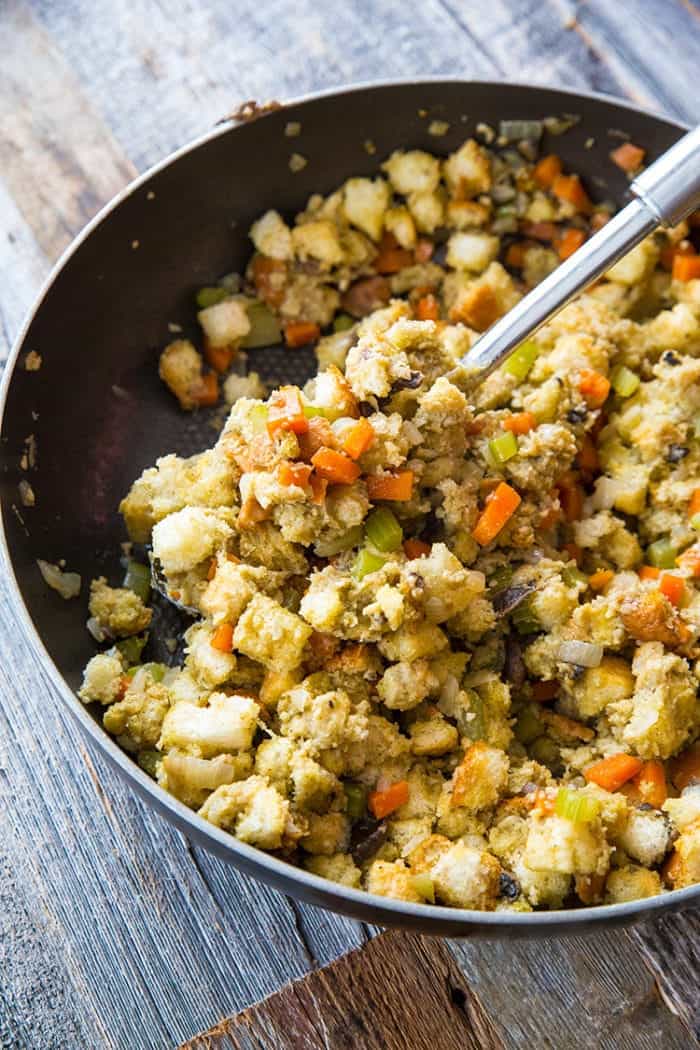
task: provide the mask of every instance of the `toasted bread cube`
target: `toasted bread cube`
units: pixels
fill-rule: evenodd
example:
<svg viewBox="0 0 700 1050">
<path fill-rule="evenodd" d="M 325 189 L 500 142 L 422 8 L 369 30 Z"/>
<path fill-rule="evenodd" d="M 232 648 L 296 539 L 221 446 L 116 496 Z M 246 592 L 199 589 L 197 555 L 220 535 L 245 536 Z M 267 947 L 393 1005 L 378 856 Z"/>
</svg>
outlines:
<svg viewBox="0 0 700 1050">
<path fill-rule="evenodd" d="M 361 870 L 357 867 L 349 854 L 338 853 L 328 856 L 319 855 L 307 857 L 304 861 L 304 867 L 312 873 L 340 884 L 354 888 L 359 888 L 362 874 Z"/>
<path fill-rule="evenodd" d="M 206 758 L 250 749 L 255 731 L 260 710 L 259 705 L 250 697 L 212 693 L 207 706 L 203 707 L 184 701 L 177 704 L 168 711 L 165 717 L 158 746 L 162 750 L 173 748 L 196 757 Z"/>
<path fill-rule="evenodd" d="M 487 233 L 474 231 L 475 232 L 458 232 L 451 235 L 447 243 L 447 264 L 458 270 L 466 270 L 479 273 L 485 270 L 498 254 L 500 242 L 498 237 Z"/>
<path fill-rule="evenodd" d="M 384 705 L 393 710 L 408 710 L 417 706 L 432 692 L 436 692 L 439 685 L 437 677 L 432 673 L 429 662 L 423 658 L 410 662 L 400 662 L 389 666 L 377 684 L 377 691 Z"/>
<path fill-rule="evenodd" d="M 299 259 L 304 260 L 310 258 L 318 261 L 325 269 L 329 269 L 342 263 L 344 258 L 337 225 L 329 220 L 320 220 L 295 226 L 292 232 L 292 241 L 295 253 Z"/>
<path fill-rule="evenodd" d="M 532 870 L 568 874 L 578 874 L 582 875 L 603 874 L 607 871 L 610 850 L 600 825 L 591 823 L 576 823 L 555 815 L 542 818 L 537 816 L 531 818 L 523 859 L 525 864 Z"/>
<path fill-rule="evenodd" d="M 235 649 L 273 670 L 290 670 L 300 665 L 304 647 L 312 632 L 312 628 L 297 615 L 287 610 L 277 602 L 261 594 L 256 594 L 239 619 L 234 632 L 233 644 Z"/>
<path fill-rule="evenodd" d="M 250 236 L 257 251 L 267 256 L 280 260 L 289 260 L 293 257 L 292 238 L 291 231 L 277 211 L 269 210 L 254 223 L 250 230 Z"/>
<path fill-rule="evenodd" d="M 450 807 L 462 807 L 473 813 L 496 803 L 507 785 L 509 762 L 507 755 L 500 749 L 491 747 L 482 741 L 477 741 L 468 748 L 460 764 L 453 774 Z"/>
<path fill-rule="evenodd" d="M 456 907 L 492 910 L 498 897 L 501 869 L 500 864 L 491 854 L 458 841 L 436 861 L 430 871 L 435 885 L 436 894 L 443 903 Z"/>
<path fill-rule="evenodd" d="M 391 195 L 388 183 L 382 178 L 372 179 L 358 177 L 347 180 L 344 187 L 344 210 L 347 220 L 375 241 L 379 241 L 382 232 L 384 217 Z"/>
<path fill-rule="evenodd" d="M 246 780 L 219 787 L 208 798 L 199 811 L 199 815 L 210 822 L 232 832 L 241 840 L 264 849 L 271 850 L 281 847 L 289 810 L 289 803 L 262 777 L 254 775 Z"/>
<path fill-rule="evenodd" d="M 223 547 L 232 534 L 232 528 L 214 512 L 200 507 L 188 506 L 169 515 L 153 527 L 153 552 L 160 562 L 165 574 L 187 572 L 212 556 L 216 548 Z"/>
<path fill-rule="evenodd" d="M 456 727 L 443 718 L 434 718 L 424 721 L 417 721 L 411 724 L 409 731 L 413 754 L 420 756 L 439 756 L 455 749 L 459 743 L 459 734 Z"/>
<path fill-rule="evenodd" d="M 159 364 L 159 376 L 168 388 L 175 396 L 184 410 L 192 410 L 196 405 L 196 400 L 193 394 L 202 378 L 202 371 L 203 359 L 190 341 L 186 340 L 175 340 L 168 345 L 160 355 Z"/>
<path fill-rule="evenodd" d="M 488 153 L 480 144 L 473 139 L 469 139 L 456 151 L 450 155 L 444 164 L 444 176 L 449 189 L 452 196 L 458 199 L 468 199 L 489 191 L 491 184 L 491 167 Z"/>
<path fill-rule="evenodd" d="M 231 297 L 199 311 L 197 317 L 209 344 L 213 347 L 226 347 L 234 345 L 248 333 L 251 327 L 247 312 L 242 302 Z"/>
<path fill-rule="evenodd" d="M 124 673 L 124 666 L 121 658 L 118 654 L 100 653 L 91 658 L 84 670 L 82 684 L 78 694 L 79 698 L 85 703 L 98 702 L 106 705 L 114 702 L 121 693 L 123 686 L 122 678 Z"/>
<path fill-rule="evenodd" d="M 387 173 L 394 189 L 405 197 L 414 192 L 422 192 L 436 190 L 440 180 L 440 163 L 438 159 L 425 151 L 418 150 L 402 151 L 398 150 L 392 153 L 388 160 L 382 164 L 382 169 Z"/>
<path fill-rule="evenodd" d="M 625 902 L 654 896 L 662 892 L 661 880 L 657 872 L 635 865 L 627 865 L 618 869 L 614 869 L 608 874 L 605 885 L 605 903 L 612 904 Z"/>
<path fill-rule="evenodd" d="M 347 851 L 349 844 L 349 834 L 350 826 L 347 816 L 339 811 L 325 814 L 319 814 L 313 813 L 308 816 L 308 831 L 300 840 L 300 845 L 307 853 L 329 856 Z"/>
<path fill-rule="evenodd" d="M 626 820 L 616 842 L 630 857 L 645 866 L 650 867 L 660 863 L 670 846 L 670 827 L 664 814 L 657 810 L 644 810 L 631 806 Z"/>
<path fill-rule="evenodd" d="M 392 862 L 377 860 L 370 865 L 367 881 L 367 888 L 368 892 L 395 899 L 417 903 L 423 902 L 423 899 L 414 887 L 413 874 L 402 860 Z"/>
<path fill-rule="evenodd" d="M 145 606 L 139 595 L 126 588 L 111 588 L 103 576 L 91 581 L 89 609 L 91 614 L 102 628 L 112 637 L 126 637 L 143 631 L 151 622 L 152 611 Z"/>
</svg>

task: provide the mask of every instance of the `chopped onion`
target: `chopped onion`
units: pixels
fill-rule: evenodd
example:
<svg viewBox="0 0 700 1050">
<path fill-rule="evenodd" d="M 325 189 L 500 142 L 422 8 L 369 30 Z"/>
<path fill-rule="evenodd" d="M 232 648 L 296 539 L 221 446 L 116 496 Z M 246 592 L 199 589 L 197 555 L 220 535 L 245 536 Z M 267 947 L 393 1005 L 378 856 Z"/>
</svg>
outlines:
<svg viewBox="0 0 700 1050">
<path fill-rule="evenodd" d="M 221 785 L 233 783 L 235 777 L 235 767 L 230 756 L 223 755 L 210 760 L 197 758 L 171 751 L 163 759 L 162 764 L 170 779 L 174 779 L 191 790 L 214 790 Z"/>
<path fill-rule="evenodd" d="M 44 580 L 48 586 L 55 590 L 67 601 L 79 595 L 81 588 L 81 576 L 76 573 L 63 571 L 56 565 L 37 558 L 37 564 Z"/>
<path fill-rule="evenodd" d="M 560 644 L 558 655 L 558 659 L 563 662 L 577 665 L 588 668 L 599 667 L 603 656 L 603 646 L 596 644 L 580 641 L 567 641 Z"/>
<path fill-rule="evenodd" d="M 101 643 L 105 642 L 108 638 L 108 635 L 95 617 L 90 617 L 86 623 L 86 628 L 96 642 Z"/>
<path fill-rule="evenodd" d="M 594 510 L 600 510 L 611 509 L 614 505 L 616 500 L 625 488 L 624 482 L 605 476 L 601 476 L 596 480 L 594 493 L 591 502 Z"/>
</svg>

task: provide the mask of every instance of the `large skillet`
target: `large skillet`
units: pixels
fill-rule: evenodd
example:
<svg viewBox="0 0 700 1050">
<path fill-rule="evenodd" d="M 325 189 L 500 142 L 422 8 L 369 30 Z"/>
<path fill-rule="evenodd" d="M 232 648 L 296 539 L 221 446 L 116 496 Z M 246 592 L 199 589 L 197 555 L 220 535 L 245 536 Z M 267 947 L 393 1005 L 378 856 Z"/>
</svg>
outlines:
<svg viewBox="0 0 700 1050">
<path fill-rule="evenodd" d="M 251 249 L 245 233 L 254 217 L 271 206 L 293 215 L 313 191 L 327 192 L 352 174 L 372 173 L 390 150 L 415 146 L 447 154 L 483 121 L 496 125 L 501 118 L 538 118 L 570 112 L 581 116 L 580 124 L 551 144 L 570 169 L 583 173 L 594 196 L 622 200 L 627 183 L 607 157 L 621 129 L 654 158 L 681 135 L 680 125 L 604 97 L 509 84 L 450 81 L 373 85 L 309 98 L 249 122 L 222 126 L 180 151 L 126 188 L 83 232 L 60 261 L 23 328 L 4 376 L 0 496 L 9 582 L 18 617 L 48 677 L 84 731 L 145 800 L 195 842 L 287 893 L 364 920 L 445 935 L 535 936 L 629 923 L 659 911 L 687 906 L 700 896 L 700 885 L 647 900 L 612 906 L 529 914 L 485 913 L 403 903 L 338 886 L 248 846 L 205 822 L 155 785 L 101 728 L 96 716 L 74 697 L 83 667 L 95 648 L 85 628 L 87 581 L 99 571 L 118 579 L 118 545 L 125 537 L 116 504 L 142 469 L 168 450 L 188 454 L 210 445 L 215 434 L 204 416 L 183 416 L 157 378 L 157 352 L 170 337 L 169 323 L 194 328 L 193 291 L 226 272 L 242 268 Z M 257 351 L 250 362 L 270 379 L 303 380 L 313 361 L 297 352 Z M 44 585 L 36 566 L 36 558 L 65 562 L 84 577 L 81 598 L 67 602 Z M 19 467 L 27 437 L 35 435 L 38 466 L 27 474 Z M 20 506 L 18 483 L 29 477 L 38 501 L 32 509 Z M 26 371 L 23 358 L 32 349 L 43 355 L 41 371 Z M 288 163 L 292 151 L 309 158 L 303 171 L 291 175 Z M 445 137 L 432 137 L 427 129 L 434 118 L 451 123 Z M 288 120 L 303 124 L 299 138 L 284 136 Z M 364 147 L 368 139 L 376 145 L 376 156 Z"/>
</svg>

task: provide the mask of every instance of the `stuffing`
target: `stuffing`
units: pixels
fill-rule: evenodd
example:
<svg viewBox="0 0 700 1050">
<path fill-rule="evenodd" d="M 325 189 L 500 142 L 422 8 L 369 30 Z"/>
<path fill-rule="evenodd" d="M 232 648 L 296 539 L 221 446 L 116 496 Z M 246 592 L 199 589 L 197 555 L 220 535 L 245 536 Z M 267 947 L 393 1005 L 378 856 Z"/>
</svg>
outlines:
<svg viewBox="0 0 700 1050">
<path fill-rule="evenodd" d="M 310 856 L 304 860 L 304 867 L 310 872 L 319 876 L 352 888 L 360 888 L 362 872 L 354 863 L 351 856 L 347 854 L 339 853 L 328 856 L 319 855 Z"/>
<path fill-rule="evenodd" d="M 290 260 L 293 255 L 292 233 L 277 211 L 269 210 L 254 223 L 250 230 L 250 237 L 257 251 L 266 256 L 279 260 Z"/>
<path fill-rule="evenodd" d="M 630 864 L 610 871 L 605 882 L 605 903 L 614 904 L 627 902 L 653 896 L 661 892 L 661 880 L 657 872 L 635 865 Z"/>
<path fill-rule="evenodd" d="M 384 215 L 390 201 L 390 188 L 386 181 L 380 178 L 373 180 L 365 178 L 352 178 L 345 183 L 344 190 L 343 209 L 347 221 L 369 236 L 373 241 L 378 241 L 381 237 Z"/>
<path fill-rule="evenodd" d="M 454 807 L 460 807 L 476 812 L 497 802 L 507 782 L 509 760 L 503 751 L 490 747 L 482 741 L 477 741 L 467 749 L 461 762 L 453 774 L 450 803 Z"/>
<path fill-rule="evenodd" d="M 161 729 L 170 707 L 170 696 L 166 687 L 152 678 L 145 667 L 134 675 L 121 698 L 106 709 L 103 718 L 104 728 L 116 737 L 124 748 L 130 751 L 139 751 L 146 748 L 155 748 L 161 734 Z"/>
<path fill-rule="evenodd" d="M 490 910 L 494 907 L 499 891 L 501 868 L 497 860 L 486 851 L 475 848 L 458 841 L 451 845 L 449 849 L 441 856 L 430 870 L 435 886 L 436 896 L 444 903 L 456 907 Z"/>
<path fill-rule="evenodd" d="M 312 629 L 300 617 L 286 609 L 277 602 L 261 594 L 256 594 L 247 606 L 237 623 L 233 637 L 234 648 L 267 667 L 274 670 L 290 670 L 300 664 L 304 647 L 310 636 Z"/>
<path fill-rule="evenodd" d="M 642 809 L 633 807 L 629 810 L 621 832 L 615 839 L 615 844 L 622 848 L 628 856 L 646 867 L 656 866 L 662 861 L 670 845 L 670 827 L 663 813 L 652 809 Z"/>
<path fill-rule="evenodd" d="M 254 775 L 242 781 L 218 787 L 208 798 L 199 810 L 199 815 L 213 824 L 230 831 L 242 841 L 266 849 L 277 849 L 281 847 L 289 812 L 289 803 L 261 777 Z"/>
<path fill-rule="evenodd" d="M 100 653 L 91 658 L 84 670 L 82 682 L 78 695 L 84 703 L 97 702 L 107 705 L 111 704 L 120 698 L 123 687 L 124 664 L 120 654 L 116 653 Z"/>
<path fill-rule="evenodd" d="M 197 405 L 197 394 L 202 382 L 203 359 L 192 343 L 187 340 L 176 340 L 168 345 L 160 355 L 159 364 L 159 376 L 168 388 L 173 393 L 184 410 L 193 410 Z"/>
<path fill-rule="evenodd" d="M 237 299 L 229 298 L 199 311 L 197 317 L 210 347 L 229 347 L 238 343 L 250 330 L 250 323 L 247 312 L 243 304 Z"/>
<path fill-rule="evenodd" d="M 158 746 L 160 750 L 177 749 L 183 753 L 202 758 L 211 758 L 217 755 L 248 750 L 251 746 L 260 710 L 259 705 L 249 697 L 212 693 L 205 707 L 182 701 L 169 709 L 163 721 Z"/>
<path fill-rule="evenodd" d="M 152 614 L 151 610 L 145 606 L 141 598 L 131 590 L 124 588 L 111 588 L 104 577 L 99 577 L 91 582 L 89 608 L 91 614 L 108 637 L 126 637 L 139 633 L 150 625 Z"/>
<path fill-rule="evenodd" d="M 166 574 L 186 572 L 212 556 L 216 549 L 224 546 L 232 533 L 231 526 L 212 510 L 189 506 L 170 514 L 155 525 L 152 533 L 153 552 Z"/>
</svg>

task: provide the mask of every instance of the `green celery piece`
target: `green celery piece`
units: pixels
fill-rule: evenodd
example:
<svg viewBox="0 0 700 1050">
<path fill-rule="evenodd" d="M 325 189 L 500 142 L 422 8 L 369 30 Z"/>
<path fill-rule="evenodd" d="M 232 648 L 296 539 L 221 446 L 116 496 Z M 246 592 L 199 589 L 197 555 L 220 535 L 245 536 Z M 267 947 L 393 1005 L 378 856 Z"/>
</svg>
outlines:
<svg viewBox="0 0 700 1050">
<path fill-rule="evenodd" d="M 556 797 L 555 804 L 555 813 L 559 816 L 572 821 L 574 823 L 586 823 L 595 820 L 600 811 L 600 802 L 596 799 L 579 791 L 573 790 L 565 787 L 561 787 Z"/>
<path fill-rule="evenodd" d="M 668 538 L 663 538 L 651 543 L 647 549 L 647 560 L 648 564 L 661 569 L 674 569 L 676 564 L 675 560 L 678 552 L 676 547 L 672 545 Z"/>
<path fill-rule="evenodd" d="M 319 556 L 326 557 L 330 557 L 348 550 L 360 544 L 363 538 L 363 529 L 361 525 L 357 525 L 347 530 L 339 539 L 332 543 L 330 542 L 317 543 L 317 548 L 319 552 Z"/>
<path fill-rule="evenodd" d="M 516 435 L 508 431 L 505 431 L 489 441 L 488 445 L 489 451 L 493 459 L 497 465 L 501 465 L 517 455 L 518 451 L 518 441 Z"/>
<path fill-rule="evenodd" d="M 249 332 L 242 338 L 240 345 L 244 350 L 277 345 L 282 341 L 282 335 L 279 323 L 276 317 L 266 304 L 258 300 L 253 300 L 245 303 L 245 307 L 251 327 Z"/>
<path fill-rule="evenodd" d="M 346 782 L 344 786 L 346 801 L 346 812 L 351 821 L 356 821 L 362 818 L 366 811 L 366 802 L 367 794 L 366 790 L 362 785 L 352 782 Z"/>
<path fill-rule="evenodd" d="M 390 552 L 399 548 L 403 539 L 403 531 L 391 509 L 381 507 L 374 510 L 368 517 L 365 523 L 365 535 L 370 542 L 379 552 Z"/>
<path fill-rule="evenodd" d="M 147 602 L 150 595 L 151 583 L 151 571 L 149 566 L 131 559 L 128 560 L 123 586 L 128 589 L 134 592 L 143 602 Z"/>
<path fill-rule="evenodd" d="M 216 286 L 202 287 L 196 294 L 196 300 L 197 304 L 200 309 L 205 309 L 217 304 L 227 298 L 229 293 L 224 288 Z"/>
<path fill-rule="evenodd" d="M 148 639 L 148 632 L 141 635 L 136 635 L 117 642 L 116 647 L 130 666 L 138 665 L 141 658 L 142 652 Z"/>
<path fill-rule="evenodd" d="M 362 580 L 367 575 L 377 571 L 385 564 L 386 559 L 370 551 L 366 548 L 362 548 L 358 553 L 353 568 L 353 573 L 358 580 Z"/>
<path fill-rule="evenodd" d="M 335 332 L 339 332 L 349 330 L 356 322 L 350 315 L 341 313 L 336 316 L 333 322 L 333 328 Z"/>
<path fill-rule="evenodd" d="M 502 366 L 507 373 L 522 381 L 526 378 L 539 354 L 539 349 L 534 341 L 528 340 L 519 346 Z"/>
<path fill-rule="evenodd" d="M 637 389 L 640 384 L 640 377 L 634 372 L 623 365 L 618 365 L 613 370 L 610 377 L 612 387 L 618 395 L 624 398 L 630 397 Z"/>
</svg>

